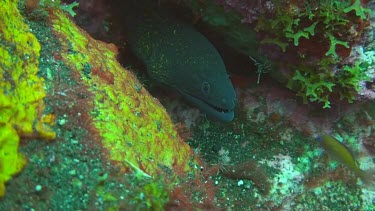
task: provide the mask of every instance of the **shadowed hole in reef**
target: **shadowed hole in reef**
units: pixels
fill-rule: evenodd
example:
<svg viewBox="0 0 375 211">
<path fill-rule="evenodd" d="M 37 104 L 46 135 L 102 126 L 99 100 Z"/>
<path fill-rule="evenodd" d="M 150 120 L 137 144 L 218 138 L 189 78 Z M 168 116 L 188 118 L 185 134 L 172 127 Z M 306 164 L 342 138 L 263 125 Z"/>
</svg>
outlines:
<svg viewBox="0 0 375 211">
<path fill-rule="evenodd" d="M 144 86 L 151 92 L 153 96 L 157 97 L 163 104 L 173 98 L 180 98 L 179 95 L 167 88 L 155 83 L 147 74 L 145 66 L 129 49 L 127 42 L 124 21 L 126 14 L 123 9 L 129 1 L 114 0 L 100 1 L 83 1 L 77 1 L 81 4 L 77 9 L 77 16 L 74 18 L 78 25 L 88 32 L 92 37 L 110 43 L 114 43 L 119 49 L 120 53 L 118 57 L 119 62 L 125 67 L 129 68 L 133 71 Z M 191 25 L 206 37 L 215 47 L 221 56 L 225 64 L 227 71 L 230 76 L 238 75 L 243 76 L 249 85 L 256 85 L 257 77 L 256 69 L 253 61 L 246 56 L 229 47 L 225 43 L 223 38 L 209 28 L 189 10 L 180 6 L 177 3 L 173 4 L 166 1 L 161 1 L 157 6 L 162 7 L 172 16 L 181 21 Z M 262 80 L 267 79 L 267 75 L 262 76 Z M 69 0 L 64 2 L 69 3 L 74 2 Z M 236 86 L 235 80 L 233 85 Z"/>
</svg>

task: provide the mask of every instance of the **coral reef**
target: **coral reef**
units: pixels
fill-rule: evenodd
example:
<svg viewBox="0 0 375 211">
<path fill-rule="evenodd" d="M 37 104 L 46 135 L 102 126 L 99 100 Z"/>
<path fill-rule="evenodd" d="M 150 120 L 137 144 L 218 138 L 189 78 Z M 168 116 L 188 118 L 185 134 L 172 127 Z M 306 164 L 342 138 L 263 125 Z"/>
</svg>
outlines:
<svg viewBox="0 0 375 211">
<path fill-rule="evenodd" d="M 6 193 L 0 200 L 0 210 L 120 210 L 124 209 L 147 210 L 218 210 L 267 210 L 321 210 L 348 209 L 375 210 L 375 183 L 365 184 L 349 169 L 328 156 L 314 138 L 326 132 L 351 150 L 360 168 L 367 173 L 375 172 L 374 152 L 375 110 L 374 102 L 356 101 L 359 96 L 363 99 L 372 99 L 374 84 L 372 20 L 359 1 L 343 2 L 340 11 L 332 10 L 327 1 L 318 1 L 327 8 L 320 8 L 316 1 L 240 1 L 236 0 L 158 1 L 159 5 L 173 9 L 183 3 L 193 10 L 194 22 L 202 33 L 213 29 L 215 36 L 220 33 L 231 46 L 218 47 L 220 53 L 232 54 L 236 49 L 246 55 L 234 54 L 234 64 L 226 63 L 228 70 L 240 69 L 252 73 L 235 76 L 246 82 L 236 87 L 238 99 L 235 119 L 230 123 L 225 124 L 207 119 L 195 108 L 179 100 L 169 92 L 164 92 L 147 80 L 136 76 L 143 67 L 123 62 L 132 58 L 120 54 L 127 49 L 121 33 L 122 19 L 115 21 L 117 12 L 122 12 L 121 0 L 81 1 L 75 17 L 63 9 L 60 1 L 14 0 L 0 2 L 0 11 L 8 15 L 0 17 L 0 77 L 0 157 L 2 184 L 6 182 Z M 112 44 L 98 41 L 74 23 L 81 21 L 102 40 L 109 39 Z M 321 103 L 301 104 L 294 92 L 298 92 L 307 102 L 315 99 Z M 183 19 L 189 21 L 193 13 L 177 8 Z M 335 15 L 326 22 L 321 17 L 329 10 Z M 38 140 L 55 138 L 56 142 L 44 142 Z M 274 28 L 270 27 L 265 23 L 275 23 Z M 47 125 L 54 122 L 53 131 Z M 279 78 L 282 84 L 275 83 L 275 78 Z M 283 19 L 275 20 L 278 13 Z M 288 82 L 294 93 L 286 87 Z M 332 109 L 322 109 L 325 104 Z M 156 91 L 152 97 L 148 91 Z M 368 7 L 372 8 L 374 4 L 369 2 Z M 8 179 L 19 172 L 16 178 Z M 213 27 L 203 25 L 203 21 Z M 341 97 L 345 101 L 335 101 Z"/>
<path fill-rule="evenodd" d="M 373 73 L 368 67 L 373 61 L 366 61 L 357 52 L 357 48 L 364 38 L 373 39 L 367 35 L 367 31 L 371 31 L 369 15 L 371 11 L 360 0 L 352 1 L 321 1 L 317 2 L 311 1 L 253 1 L 219 0 L 217 1 L 186 1 L 185 5 L 193 10 L 207 24 L 215 30 L 220 32 L 227 42 L 239 51 L 251 56 L 257 63 L 270 66 L 270 75 L 284 84 L 289 88 L 295 91 L 297 95 L 302 97 L 304 103 L 311 102 L 317 102 L 325 108 L 329 108 L 332 102 L 337 103 L 338 99 L 350 102 L 357 100 L 373 99 L 372 91 L 364 85 L 373 80 Z"/>
</svg>

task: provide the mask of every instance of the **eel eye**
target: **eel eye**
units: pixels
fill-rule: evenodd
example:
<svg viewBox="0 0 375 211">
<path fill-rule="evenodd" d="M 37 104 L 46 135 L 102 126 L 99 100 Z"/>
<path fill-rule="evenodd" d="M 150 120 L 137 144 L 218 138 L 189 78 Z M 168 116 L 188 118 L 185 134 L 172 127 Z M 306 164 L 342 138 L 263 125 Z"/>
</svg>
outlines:
<svg viewBox="0 0 375 211">
<path fill-rule="evenodd" d="M 210 84 L 207 82 L 203 82 L 201 88 L 202 93 L 206 95 L 208 95 L 210 92 Z"/>
</svg>

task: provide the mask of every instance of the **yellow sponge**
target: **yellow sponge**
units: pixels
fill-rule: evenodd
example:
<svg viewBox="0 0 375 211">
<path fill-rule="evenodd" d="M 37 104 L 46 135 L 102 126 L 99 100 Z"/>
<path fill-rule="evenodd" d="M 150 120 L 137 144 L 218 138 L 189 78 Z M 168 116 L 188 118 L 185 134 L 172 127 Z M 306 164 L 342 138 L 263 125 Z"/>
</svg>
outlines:
<svg viewBox="0 0 375 211">
<path fill-rule="evenodd" d="M 36 38 L 30 31 L 29 27 L 23 22 L 23 18 L 20 14 L 17 8 L 18 0 L 2 0 L 0 3 L 0 101 L 0 197 L 4 195 L 5 191 L 4 184 L 15 174 L 19 172 L 26 163 L 26 159 L 22 155 L 18 153 L 19 137 L 41 137 L 47 139 L 55 139 L 55 133 L 47 126 L 43 125 L 42 117 L 44 110 L 44 104 L 43 99 L 46 95 L 44 89 L 44 79 L 37 76 L 39 61 L 40 44 Z"/>
<path fill-rule="evenodd" d="M 5 188 L 4 183 L 9 180 L 11 176 L 21 171 L 22 168 L 27 162 L 25 158 L 22 154 L 18 153 L 18 148 L 19 138 L 16 131 L 9 125 L 1 125 L 0 128 L 0 197 L 5 194 Z"/>
</svg>

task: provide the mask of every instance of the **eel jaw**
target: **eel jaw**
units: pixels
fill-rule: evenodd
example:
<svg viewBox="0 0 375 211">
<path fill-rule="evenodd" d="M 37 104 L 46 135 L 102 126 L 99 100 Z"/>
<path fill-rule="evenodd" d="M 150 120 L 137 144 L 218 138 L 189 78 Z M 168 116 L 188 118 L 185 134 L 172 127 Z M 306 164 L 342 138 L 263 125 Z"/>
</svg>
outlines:
<svg viewBox="0 0 375 211">
<path fill-rule="evenodd" d="M 224 109 L 220 108 L 208 103 L 207 102 L 189 94 L 184 92 L 180 91 L 181 95 L 189 102 L 197 107 L 209 116 L 220 121 L 227 122 L 229 122 L 233 120 L 234 116 L 234 110 L 232 109 Z"/>
</svg>

